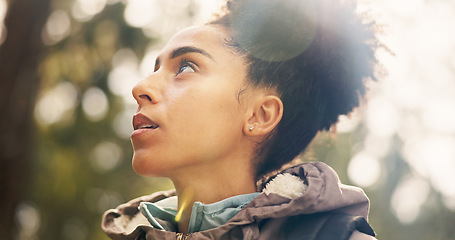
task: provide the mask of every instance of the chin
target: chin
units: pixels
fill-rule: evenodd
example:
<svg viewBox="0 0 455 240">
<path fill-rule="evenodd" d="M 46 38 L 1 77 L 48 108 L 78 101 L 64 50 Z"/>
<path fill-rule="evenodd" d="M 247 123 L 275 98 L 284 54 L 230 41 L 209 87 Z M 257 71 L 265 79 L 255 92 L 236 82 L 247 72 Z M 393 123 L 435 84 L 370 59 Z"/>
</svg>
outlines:
<svg viewBox="0 0 455 240">
<path fill-rule="evenodd" d="M 144 156 L 140 156 L 144 154 L 138 154 L 134 153 L 133 156 L 132 160 L 132 164 L 134 171 L 138 174 L 142 176 L 151 177 L 161 177 L 165 176 L 164 172 L 166 171 L 163 168 L 162 164 L 156 163 L 156 161 L 151 161 L 153 160 L 149 157 Z"/>
<path fill-rule="evenodd" d="M 155 164 L 150 160 L 152 159 L 145 157 L 147 156 L 141 156 L 145 154 L 140 154 L 134 153 L 132 162 L 134 171 L 138 174 L 142 176 L 150 177 L 157 176 L 158 169 L 154 169 L 155 166 L 160 164 Z"/>
</svg>

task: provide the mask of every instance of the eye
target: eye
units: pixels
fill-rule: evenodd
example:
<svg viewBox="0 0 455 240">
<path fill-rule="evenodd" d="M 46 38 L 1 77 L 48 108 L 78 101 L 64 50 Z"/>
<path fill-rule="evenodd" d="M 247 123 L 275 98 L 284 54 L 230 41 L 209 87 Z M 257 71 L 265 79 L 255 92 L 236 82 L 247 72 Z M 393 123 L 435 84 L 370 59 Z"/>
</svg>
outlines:
<svg viewBox="0 0 455 240">
<path fill-rule="evenodd" d="M 196 65 L 193 63 L 189 61 L 185 58 L 186 59 L 182 59 L 181 63 L 180 61 L 180 66 L 178 71 L 177 74 L 178 75 L 182 73 L 191 73 L 195 72 Z"/>
</svg>

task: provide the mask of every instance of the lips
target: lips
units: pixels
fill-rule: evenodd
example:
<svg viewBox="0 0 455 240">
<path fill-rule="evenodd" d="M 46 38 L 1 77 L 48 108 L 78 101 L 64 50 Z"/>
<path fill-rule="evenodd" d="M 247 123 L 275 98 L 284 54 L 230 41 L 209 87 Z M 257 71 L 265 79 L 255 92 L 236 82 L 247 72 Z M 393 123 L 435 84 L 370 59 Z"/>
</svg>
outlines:
<svg viewBox="0 0 455 240">
<path fill-rule="evenodd" d="M 160 126 L 159 125 L 146 116 L 140 113 L 138 113 L 133 116 L 133 126 L 134 130 L 147 129 L 156 129 Z"/>
</svg>

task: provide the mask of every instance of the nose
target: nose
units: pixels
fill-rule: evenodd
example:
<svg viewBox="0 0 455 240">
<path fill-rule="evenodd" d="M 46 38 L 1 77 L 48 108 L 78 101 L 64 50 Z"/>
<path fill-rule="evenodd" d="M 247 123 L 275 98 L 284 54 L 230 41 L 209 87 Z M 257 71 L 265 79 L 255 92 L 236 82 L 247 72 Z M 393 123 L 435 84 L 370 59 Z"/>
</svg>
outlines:
<svg viewBox="0 0 455 240">
<path fill-rule="evenodd" d="M 150 104 L 148 103 L 154 104 L 158 102 L 159 100 L 158 92 L 152 84 L 152 82 L 149 75 L 149 77 L 142 80 L 135 85 L 132 90 L 132 94 L 135 99 L 140 107 L 141 107 L 145 104 Z"/>
</svg>

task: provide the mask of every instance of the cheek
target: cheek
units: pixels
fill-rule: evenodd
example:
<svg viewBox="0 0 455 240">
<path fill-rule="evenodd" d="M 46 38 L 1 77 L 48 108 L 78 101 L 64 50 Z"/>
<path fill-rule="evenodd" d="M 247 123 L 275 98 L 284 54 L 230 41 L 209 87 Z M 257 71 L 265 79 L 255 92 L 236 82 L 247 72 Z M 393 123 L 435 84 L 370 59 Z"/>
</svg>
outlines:
<svg viewBox="0 0 455 240">
<path fill-rule="evenodd" d="M 230 94 L 231 91 L 215 89 L 204 91 L 194 91 L 187 95 L 179 101 L 174 104 L 176 110 L 172 112 L 178 112 L 178 118 L 188 123 L 191 129 L 213 128 L 217 128 L 220 126 L 228 126 L 238 120 L 241 114 L 240 111 L 240 107 L 234 94 Z"/>
<path fill-rule="evenodd" d="M 175 129 L 179 134 L 174 136 L 181 139 L 174 139 L 177 141 L 182 141 L 191 146 L 197 142 L 215 142 L 224 141 L 236 132 L 242 129 L 241 118 L 241 113 L 239 104 L 232 91 L 228 91 L 221 89 L 213 89 L 210 91 L 190 91 L 183 97 L 168 106 L 174 109 L 168 112 L 173 113 L 169 116 L 176 125 Z"/>
</svg>

